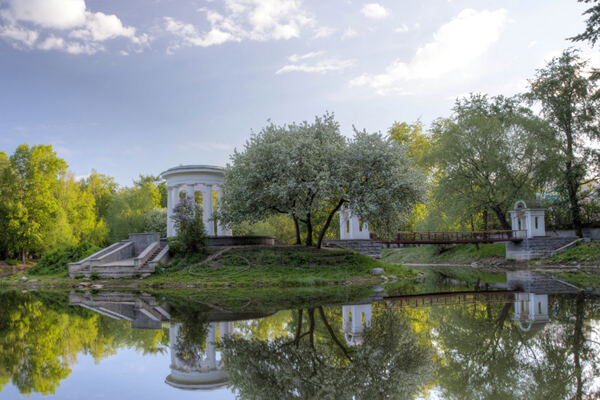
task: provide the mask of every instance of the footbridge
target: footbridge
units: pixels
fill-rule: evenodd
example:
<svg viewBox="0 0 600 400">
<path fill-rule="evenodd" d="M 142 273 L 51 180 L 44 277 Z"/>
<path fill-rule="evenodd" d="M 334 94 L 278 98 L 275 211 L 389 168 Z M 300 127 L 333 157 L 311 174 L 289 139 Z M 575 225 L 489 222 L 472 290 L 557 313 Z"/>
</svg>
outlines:
<svg viewBox="0 0 600 400">
<path fill-rule="evenodd" d="M 382 240 L 372 233 L 370 239 L 379 241 L 385 244 L 452 244 L 483 243 L 508 242 L 518 243 L 527 237 L 527 231 L 523 230 L 494 230 L 492 231 L 478 231 L 456 232 L 399 232 L 396 238 L 391 240 Z"/>
</svg>

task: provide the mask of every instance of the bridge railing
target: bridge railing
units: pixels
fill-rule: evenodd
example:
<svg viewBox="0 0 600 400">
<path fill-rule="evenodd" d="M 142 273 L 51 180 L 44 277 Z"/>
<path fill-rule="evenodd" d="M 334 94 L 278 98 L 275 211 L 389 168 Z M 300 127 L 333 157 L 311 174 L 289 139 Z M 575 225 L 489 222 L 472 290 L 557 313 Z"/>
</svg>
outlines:
<svg viewBox="0 0 600 400">
<path fill-rule="evenodd" d="M 392 240 L 381 240 L 384 243 L 477 243 L 509 241 L 517 241 L 526 238 L 526 231 L 518 230 L 493 230 L 491 231 L 476 231 L 454 232 L 437 232 L 433 231 L 423 232 L 398 232 L 397 237 Z M 372 239 L 379 240 L 375 235 L 370 235 Z"/>
</svg>

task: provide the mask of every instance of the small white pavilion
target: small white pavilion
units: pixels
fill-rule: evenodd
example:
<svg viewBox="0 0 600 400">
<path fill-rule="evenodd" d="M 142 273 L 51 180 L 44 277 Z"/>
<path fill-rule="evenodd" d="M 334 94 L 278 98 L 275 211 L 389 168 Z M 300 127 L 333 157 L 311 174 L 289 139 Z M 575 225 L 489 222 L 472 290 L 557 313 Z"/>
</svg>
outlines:
<svg viewBox="0 0 600 400">
<path fill-rule="evenodd" d="M 344 204 L 339 212 L 340 222 L 340 240 L 353 240 L 370 239 L 370 234 L 368 224 L 359 220 L 358 216 L 352 214 L 351 210 L 347 204 Z"/>
<path fill-rule="evenodd" d="M 171 168 L 161 173 L 161 177 L 166 180 L 168 193 L 167 206 L 167 236 L 171 237 L 177 234 L 172 216 L 175 205 L 185 196 L 195 202 L 201 202 L 203 213 L 203 220 L 207 234 L 210 236 L 231 236 L 231 230 L 213 219 L 213 211 L 221 200 L 222 196 L 222 188 L 224 177 L 223 167 L 204 165 L 187 165 Z M 213 203 L 213 199 L 216 199 L 216 203 Z"/>
<path fill-rule="evenodd" d="M 539 202 L 534 200 L 532 201 L 518 200 L 515 204 L 513 210 L 509 211 L 511 222 L 512 230 L 519 231 L 526 231 L 526 237 L 528 238 L 546 236 L 545 225 L 545 214 L 546 208 L 542 207 Z"/>
</svg>

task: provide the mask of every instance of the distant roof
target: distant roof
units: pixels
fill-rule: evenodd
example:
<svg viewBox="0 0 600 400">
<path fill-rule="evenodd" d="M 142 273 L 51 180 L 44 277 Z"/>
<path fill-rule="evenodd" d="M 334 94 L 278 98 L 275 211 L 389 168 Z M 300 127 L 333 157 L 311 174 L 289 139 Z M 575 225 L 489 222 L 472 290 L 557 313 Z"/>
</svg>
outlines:
<svg viewBox="0 0 600 400">
<path fill-rule="evenodd" d="M 169 169 L 165 171 L 160 174 L 162 178 L 166 178 L 167 176 L 174 175 L 180 173 L 198 172 L 200 173 L 204 172 L 223 174 L 224 168 L 219 166 L 209 165 L 183 165 L 181 166 L 177 166 Z"/>
<path fill-rule="evenodd" d="M 545 209 L 547 208 L 541 200 L 536 199 L 533 199 L 529 200 L 519 200 L 515 203 L 514 208 L 515 210 L 520 209 Z"/>
</svg>

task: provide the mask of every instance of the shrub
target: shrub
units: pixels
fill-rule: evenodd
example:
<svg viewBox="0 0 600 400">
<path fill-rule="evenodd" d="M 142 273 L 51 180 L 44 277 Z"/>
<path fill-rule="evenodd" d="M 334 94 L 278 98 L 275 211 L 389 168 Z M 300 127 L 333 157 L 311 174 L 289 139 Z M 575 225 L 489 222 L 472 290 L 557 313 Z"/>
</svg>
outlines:
<svg viewBox="0 0 600 400">
<path fill-rule="evenodd" d="M 202 209 L 190 200 L 186 198 L 175 206 L 173 217 L 177 236 L 170 239 L 169 243 L 170 251 L 175 255 L 185 256 L 195 254 L 207 254 L 207 237 L 202 219 Z"/>
<path fill-rule="evenodd" d="M 5 259 L 5 264 L 6 263 L 11 266 L 16 266 L 21 264 L 22 263 L 18 260 L 10 259 L 6 260 Z"/>
<path fill-rule="evenodd" d="M 100 250 L 100 248 L 88 242 L 85 242 L 78 245 L 71 245 L 65 246 L 46 252 L 37 264 L 29 270 L 29 274 L 34 275 L 43 275 L 63 273 L 68 273 L 68 263 L 78 261 L 85 258 L 94 253 Z"/>
</svg>

